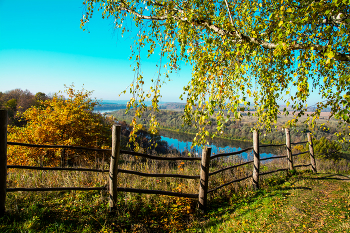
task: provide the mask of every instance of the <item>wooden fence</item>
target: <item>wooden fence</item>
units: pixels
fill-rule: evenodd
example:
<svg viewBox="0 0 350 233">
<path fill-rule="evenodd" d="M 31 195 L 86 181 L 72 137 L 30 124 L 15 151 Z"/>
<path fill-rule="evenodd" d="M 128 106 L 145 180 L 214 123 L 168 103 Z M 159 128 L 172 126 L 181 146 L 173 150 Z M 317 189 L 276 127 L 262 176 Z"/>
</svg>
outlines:
<svg viewBox="0 0 350 233">
<path fill-rule="evenodd" d="M 286 129 L 286 144 L 272 145 L 259 145 L 259 134 L 255 131 L 253 134 L 253 147 L 243 149 L 239 151 L 227 153 L 222 153 L 211 156 L 211 148 L 207 147 L 203 149 L 201 158 L 183 157 L 163 157 L 122 150 L 120 149 L 121 127 L 118 125 L 113 125 L 112 130 L 112 149 L 103 149 L 82 147 L 59 145 L 37 145 L 7 141 L 7 111 L 0 109 L 0 215 L 5 214 L 5 208 L 6 192 L 27 191 L 51 191 L 74 190 L 88 191 L 91 190 L 109 190 L 109 201 L 110 211 L 115 211 L 118 191 L 126 192 L 156 194 L 192 198 L 198 198 L 198 206 L 201 211 L 205 211 L 207 204 L 207 195 L 225 186 L 251 178 L 252 178 L 252 184 L 255 189 L 259 189 L 259 176 L 281 171 L 292 170 L 298 167 L 307 166 L 311 166 L 313 172 L 317 172 L 313 149 L 312 139 L 310 133 L 308 133 L 308 141 L 296 143 L 291 143 L 289 129 Z M 109 170 L 82 168 L 48 167 L 21 166 L 17 165 L 7 165 L 7 145 L 11 145 L 46 148 L 60 148 L 111 152 L 110 166 Z M 109 185 L 101 187 L 67 187 L 45 188 L 6 188 L 7 168 L 43 170 L 87 171 L 94 172 L 109 172 Z M 126 154 L 136 156 L 141 156 L 149 159 L 160 160 L 190 160 L 192 161 L 201 160 L 199 176 L 194 176 L 175 174 L 155 174 L 145 173 L 121 169 L 118 169 L 119 154 Z M 139 189 L 123 187 L 117 187 L 118 173 L 125 173 L 149 177 L 169 177 L 189 179 L 199 179 L 199 190 L 197 194 L 192 194 L 166 191 Z M 232 169 L 253 163 L 253 174 L 242 178 L 233 180 L 208 191 L 208 185 L 209 177 L 224 171 Z M 228 167 L 209 173 L 210 162 L 215 159 L 228 156 L 241 154 L 241 153 L 253 150 L 254 160 Z M 263 173 L 260 172 L 260 162 L 266 160 L 277 159 L 280 158 L 287 158 L 287 168 L 283 168 Z M 266 147 L 277 147 L 286 146 L 287 156 L 279 156 L 260 159 L 259 148 Z M 306 153 L 310 153 L 310 164 L 293 166 L 293 157 Z M 301 143 L 309 143 L 309 150 L 298 154 L 292 154 L 291 145 L 303 144 Z"/>
</svg>

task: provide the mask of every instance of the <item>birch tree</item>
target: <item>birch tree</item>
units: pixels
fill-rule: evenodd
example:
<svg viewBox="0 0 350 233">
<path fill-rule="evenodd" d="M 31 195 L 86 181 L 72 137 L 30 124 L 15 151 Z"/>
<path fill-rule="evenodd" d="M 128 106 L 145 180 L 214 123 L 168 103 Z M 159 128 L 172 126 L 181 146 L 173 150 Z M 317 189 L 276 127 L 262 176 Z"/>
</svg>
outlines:
<svg viewBox="0 0 350 233">
<path fill-rule="evenodd" d="M 215 136 L 222 131 L 223 123 L 231 118 L 240 119 L 242 111 L 253 110 L 253 115 L 257 117 L 256 129 L 263 127 L 270 129 L 276 123 L 278 114 L 294 113 L 295 117 L 289 124 L 295 124 L 300 116 L 307 112 L 307 100 L 312 92 L 318 93 L 321 98 L 315 105 L 316 111 L 308 116 L 312 123 L 318 118 L 322 109 L 330 107 L 333 116 L 340 118 L 349 126 L 350 96 L 350 78 L 349 74 L 350 54 L 349 34 L 350 30 L 350 0 L 302 0 L 263 0 L 259 1 L 245 0 L 101 0 L 85 0 L 85 9 L 81 23 L 83 29 L 96 10 L 102 10 L 102 18 L 113 18 L 116 27 L 123 33 L 128 31 L 130 18 L 137 29 L 135 39 L 132 45 L 132 59 L 136 60 L 136 77 L 126 91 L 133 94 L 128 106 L 137 107 L 136 116 L 139 116 L 145 107 L 144 99 L 152 98 L 153 108 L 157 111 L 163 80 L 168 81 L 169 73 L 181 68 L 178 61 L 183 61 L 192 66 L 192 77 L 180 98 L 186 98 L 187 103 L 184 112 L 184 121 L 199 128 L 194 142 L 202 144 L 206 136 Z M 166 65 L 163 75 L 152 81 L 151 88 L 144 87 L 145 78 L 140 72 L 140 52 L 143 48 L 150 55 L 160 50 L 161 66 Z M 206 126 L 210 124 L 212 115 L 216 117 L 218 125 L 216 134 L 206 131 Z M 154 132 L 157 125 L 156 119 L 150 120 L 150 129 Z M 286 108 L 281 109 L 278 103 L 285 103 Z M 137 125 L 136 117 L 132 124 Z"/>
</svg>

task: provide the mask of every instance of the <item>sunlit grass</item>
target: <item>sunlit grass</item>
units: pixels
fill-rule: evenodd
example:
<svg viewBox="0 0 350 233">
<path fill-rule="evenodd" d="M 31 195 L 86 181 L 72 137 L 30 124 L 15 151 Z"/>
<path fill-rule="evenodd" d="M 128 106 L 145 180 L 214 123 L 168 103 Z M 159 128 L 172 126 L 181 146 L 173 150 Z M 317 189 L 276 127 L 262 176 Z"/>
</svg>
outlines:
<svg viewBox="0 0 350 233">
<path fill-rule="evenodd" d="M 298 215 L 298 209 L 303 213 L 302 208 L 297 205 L 298 199 L 305 198 L 305 202 L 311 202 L 306 206 L 312 206 L 312 194 L 308 200 L 305 192 L 309 191 L 299 187 L 311 187 L 319 185 L 321 181 L 315 181 L 310 173 L 297 174 L 280 172 L 273 175 L 268 175 L 261 177 L 261 190 L 253 191 L 251 184 L 251 178 L 241 182 L 231 184 L 208 195 L 209 212 L 204 215 L 197 211 L 197 199 L 173 197 L 159 195 L 118 192 L 117 212 L 113 215 L 108 213 L 108 191 L 26 192 L 15 192 L 7 194 L 6 207 L 7 215 L 0 220 L 0 231 L 49 232 L 101 232 L 105 231 L 126 232 L 154 232 L 189 231 L 195 232 L 202 231 L 214 232 L 257 231 L 273 229 L 273 232 L 288 231 L 295 227 L 301 231 L 306 222 L 313 229 L 320 229 L 318 225 L 311 225 L 312 218 L 311 213 Z M 106 185 L 108 181 L 108 173 L 94 172 L 59 171 L 44 171 L 13 169 L 8 170 L 8 187 L 98 187 Z M 198 194 L 199 184 L 198 180 L 176 178 L 154 178 L 118 173 L 118 187 L 124 187 L 159 190 Z M 144 161 L 123 154 L 118 168 L 148 173 L 161 173 L 199 175 L 200 162 L 178 161 L 174 162 L 160 161 Z M 349 229 L 348 215 L 344 215 L 343 204 L 339 203 L 333 207 L 328 201 L 326 211 L 331 211 L 329 215 L 324 214 L 320 218 L 329 229 Z M 232 180 L 241 178 L 251 174 L 253 169 L 251 164 L 210 176 L 209 189 L 216 187 Z M 210 172 L 242 162 L 243 158 L 233 157 L 213 162 L 210 168 Z M 341 161 L 331 163 L 327 161 L 317 161 L 319 171 L 328 167 L 341 172 L 349 172 L 348 167 Z M 286 167 L 286 159 L 277 159 L 260 165 L 263 172 Z M 343 220 L 341 224 L 334 220 L 334 224 L 326 223 L 334 214 Z M 350 196 L 349 187 L 338 191 L 342 197 Z M 307 161 L 296 161 L 295 164 L 308 163 Z M 103 167 L 108 169 L 108 162 Z"/>
</svg>

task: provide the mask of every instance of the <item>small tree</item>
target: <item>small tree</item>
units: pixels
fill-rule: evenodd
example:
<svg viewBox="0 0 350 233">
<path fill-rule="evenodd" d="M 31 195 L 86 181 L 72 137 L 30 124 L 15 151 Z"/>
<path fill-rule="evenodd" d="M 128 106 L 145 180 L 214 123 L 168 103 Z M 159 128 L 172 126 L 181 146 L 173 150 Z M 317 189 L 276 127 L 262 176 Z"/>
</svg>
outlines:
<svg viewBox="0 0 350 233">
<path fill-rule="evenodd" d="M 20 142 L 33 144 L 60 145 L 68 145 L 90 147 L 108 147 L 110 139 L 110 132 L 111 120 L 93 112 L 93 108 L 99 103 L 89 98 L 92 92 L 87 91 L 83 89 L 78 91 L 74 90 L 72 85 L 70 88 L 65 86 L 65 92 L 68 96 L 67 100 L 58 94 L 55 94 L 52 99 L 43 100 L 39 100 L 40 105 L 35 105 L 25 111 L 21 116 L 27 123 L 24 127 L 10 126 L 9 129 L 8 141 Z M 61 155 L 60 151 L 56 149 L 34 148 L 15 146 L 9 146 L 8 153 L 8 158 L 9 164 L 30 165 L 39 165 L 58 166 Z M 94 153 L 81 151 L 80 156 L 85 162 L 89 162 Z M 74 153 L 73 150 L 70 154 Z"/>
</svg>

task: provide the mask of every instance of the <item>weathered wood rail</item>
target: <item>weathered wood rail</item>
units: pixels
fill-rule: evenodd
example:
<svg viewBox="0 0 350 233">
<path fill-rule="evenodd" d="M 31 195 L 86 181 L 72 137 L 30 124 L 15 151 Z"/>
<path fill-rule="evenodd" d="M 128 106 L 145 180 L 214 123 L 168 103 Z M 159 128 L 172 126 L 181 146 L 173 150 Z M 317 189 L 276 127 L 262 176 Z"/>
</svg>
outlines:
<svg viewBox="0 0 350 233">
<path fill-rule="evenodd" d="M 109 201 L 110 211 L 116 211 L 117 192 L 126 192 L 156 194 L 192 198 L 198 198 L 198 206 L 200 210 L 205 211 L 207 207 L 207 195 L 217 190 L 233 183 L 238 182 L 252 178 L 252 188 L 259 189 L 259 176 L 270 174 L 281 171 L 292 170 L 298 167 L 304 167 L 311 166 L 313 172 L 317 172 L 313 149 L 312 139 L 310 133 L 308 133 L 308 141 L 305 142 L 291 143 L 289 129 L 286 129 L 286 144 L 259 145 L 259 134 L 255 131 L 253 134 L 253 147 L 246 148 L 239 151 L 227 153 L 222 153 L 211 156 L 211 148 L 207 147 L 203 149 L 201 158 L 195 158 L 179 156 L 180 157 L 163 157 L 123 150 L 120 149 L 121 130 L 119 125 L 113 125 L 112 130 L 112 149 L 105 149 L 60 145 L 37 145 L 24 143 L 12 142 L 7 142 L 7 111 L 0 109 L 0 216 L 5 214 L 5 210 L 6 192 L 29 191 L 53 191 L 76 190 L 86 191 L 93 190 L 109 190 Z M 110 166 L 108 170 L 83 168 L 49 167 L 20 166 L 18 165 L 7 165 L 7 145 L 12 145 L 43 148 L 56 148 L 86 150 L 110 152 L 111 154 Z M 45 188 L 6 188 L 7 168 L 45 170 L 78 171 L 105 172 L 109 172 L 109 184 L 102 187 L 67 187 Z M 157 160 L 178 160 L 201 161 L 200 168 L 200 174 L 197 176 L 174 174 L 155 174 L 145 173 L 121 169 L 117 168 L 120 154 L 126 154 L 136 156 L 141 156 L 145 158 Z M 118 173 L 124 173 L 150 177 L 168 177 L 190 179 L 199 179 L 199 191 L 195 194 L 174 192 L 158 190 L 151 190 L 121 187 L 117 187 Z M 209 190 L 208 189 L 209 177 L 222 172 L 246 165 L 253 164 L 253 169 L 252 174 L 242 178 L 236 179 Z M 218 158 L 241 154 L 241 153 L 253 150 L 254 160 L 248 161 L 221 169 L 210 173 L 209 168 L 211 161 Z M 260 172 L 260 162 L 266 160 L 279 159 L 282 158 L 287 158 L 287 168 L 283 168 L 263 173 Z M 286 146 L 287 152 L 287 156 L 278 156 L 260 159 L 259 148 L 266 147 L 275 147 L 278 146 Z M 293 166 L 293 157 L 310 152 L 310 164 Z M 292 155 L 291 145 L 303 144 L 301 143 L 309 143 L 309 151 Z"/>
</svg>

